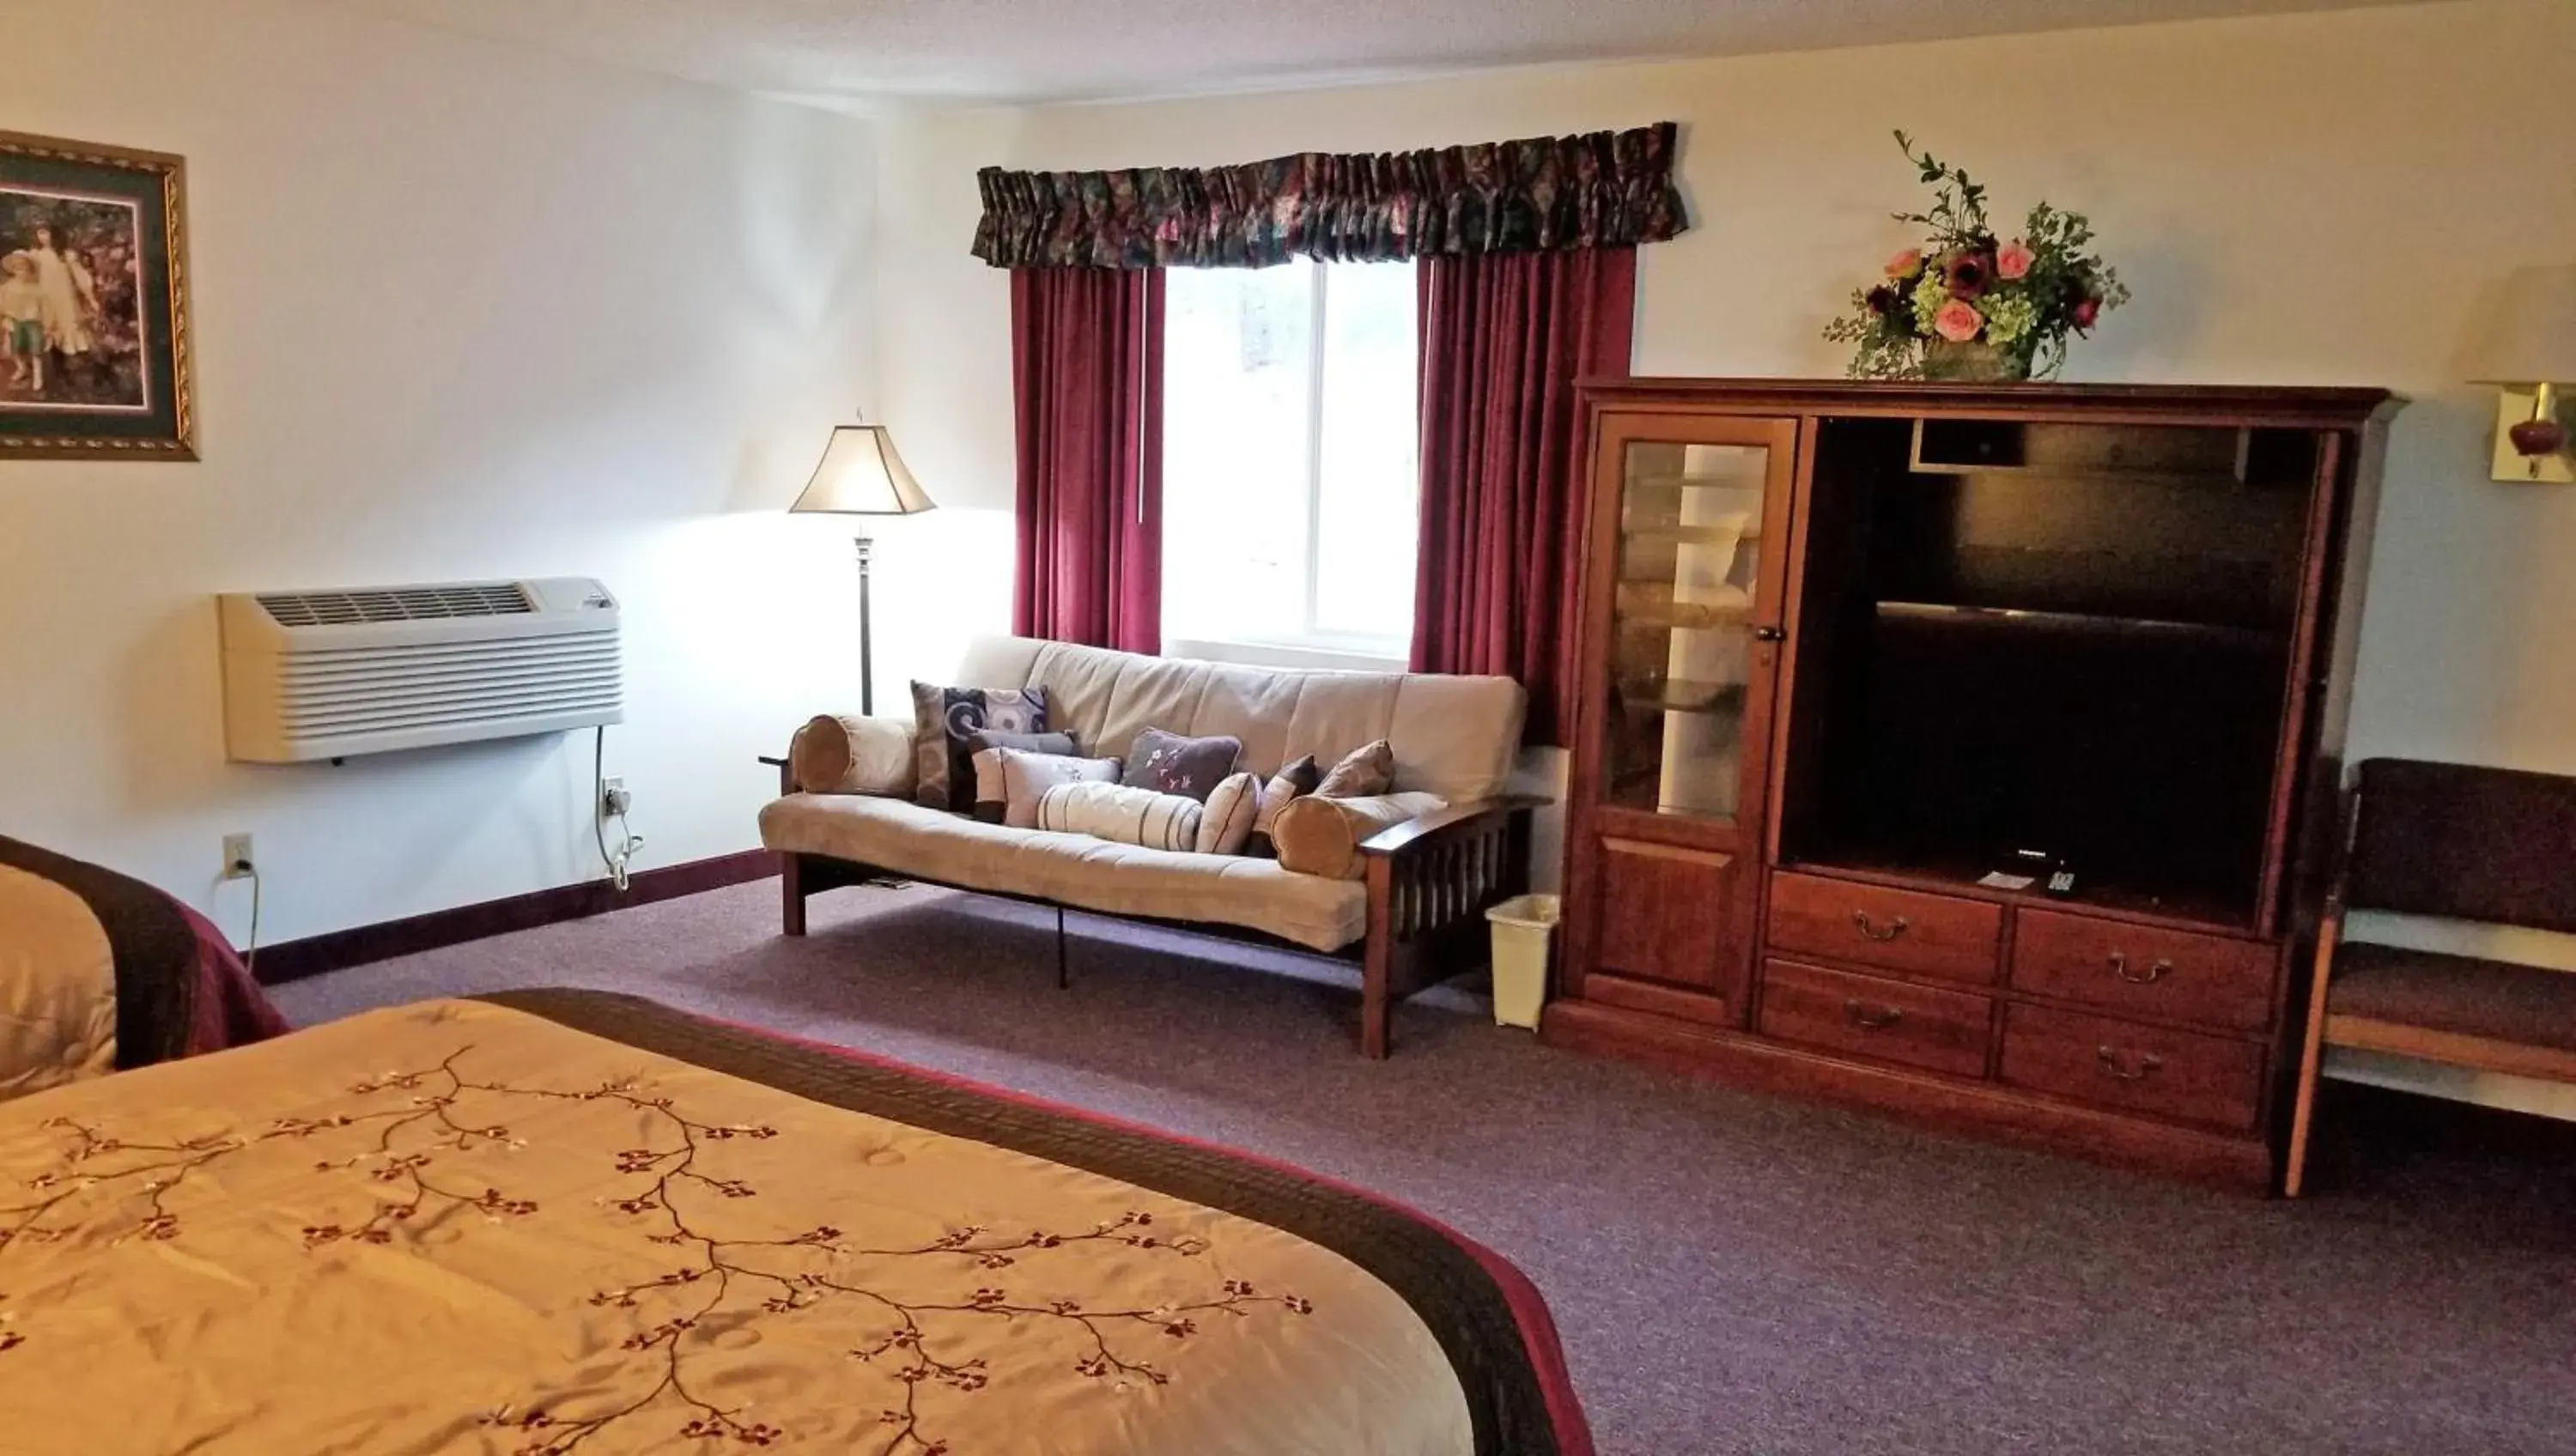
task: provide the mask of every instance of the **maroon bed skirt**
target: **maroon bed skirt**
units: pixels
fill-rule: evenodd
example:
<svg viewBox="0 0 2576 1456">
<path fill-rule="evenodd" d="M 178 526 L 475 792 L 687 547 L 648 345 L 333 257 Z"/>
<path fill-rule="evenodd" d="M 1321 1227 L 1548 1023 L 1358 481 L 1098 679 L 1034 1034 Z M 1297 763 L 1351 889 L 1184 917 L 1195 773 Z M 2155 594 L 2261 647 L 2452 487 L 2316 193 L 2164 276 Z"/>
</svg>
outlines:
<svg viewBox="0 0 2576 1456">
<path fill-rule="evenodd" d="M 193 992 L 183 1055 L 195 1055 L 260 1041 L 286 1033 L 290 1026 L 267 997 L 226 937 L 210 920 L 190 907 L 177 906 L 191 927 L 196 943 Z"/>
</svg>

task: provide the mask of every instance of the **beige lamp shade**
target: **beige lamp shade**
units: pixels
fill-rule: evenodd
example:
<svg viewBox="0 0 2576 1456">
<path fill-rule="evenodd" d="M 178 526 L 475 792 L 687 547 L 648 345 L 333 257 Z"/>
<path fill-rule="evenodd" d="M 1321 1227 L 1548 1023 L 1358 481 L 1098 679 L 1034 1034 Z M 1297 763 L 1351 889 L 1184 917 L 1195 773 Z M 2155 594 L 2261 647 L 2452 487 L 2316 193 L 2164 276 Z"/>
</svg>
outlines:
<svg viewBox="0 0 2576 1456">
<path fill-rule="evenodd" d="M 861 424 L 836 427 L 809 482 L 790 508 L 791 512 L 875 515 L 906 515 L 930 510 L 936 507 L 901 461 L 885 426 Z"/>
<path fill-rule="evenodd" d="M 2576 266 L 2522 268 L 2510 275 L 2471 350 L 2469 378 L 2474 382 L 2500 384 L 2576 383 Z"/>
</svg>

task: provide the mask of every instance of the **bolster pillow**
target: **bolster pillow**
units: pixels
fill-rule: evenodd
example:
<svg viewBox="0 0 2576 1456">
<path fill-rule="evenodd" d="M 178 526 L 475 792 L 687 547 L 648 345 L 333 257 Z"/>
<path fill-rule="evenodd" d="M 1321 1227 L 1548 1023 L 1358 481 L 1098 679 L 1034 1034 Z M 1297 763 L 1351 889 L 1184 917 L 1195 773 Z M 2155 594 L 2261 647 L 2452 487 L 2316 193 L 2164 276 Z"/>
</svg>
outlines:
<svg viewBox="0 0 2576 1456">
<path fill-rule="evenodd" d="M 1290 871 L 1343 880 L 1361 879 L 1365 871 L 1358 845 L 1380 832 L 1446 807 L 1446 801 L 1432 793 L 1412 791 L 1365 797 L 1328 798 L 1317 795 L 1302 796 L 1289 803 L 1273 821 L 1272 834 L 1281 867 Z"/>
<path fill-rule="evenodd" d="M 788 755 L 792 782 L 804 792 L 823 794 L 862 794 L 909 797 L 916 781 L 911 726 L 907 721 L 820 714 L 797 731 Z"/>
<path fill-rule="evenodd" d="M 1083 834 L 1100 839 L 1183 853 L 1194 852 L 1206 806 L 1189 797 L 1115 783 L 1089 781 L 1059 784 L 1045 790 L 1038 800 L 1036 827 L 1040 830 Z"/>
</svg>

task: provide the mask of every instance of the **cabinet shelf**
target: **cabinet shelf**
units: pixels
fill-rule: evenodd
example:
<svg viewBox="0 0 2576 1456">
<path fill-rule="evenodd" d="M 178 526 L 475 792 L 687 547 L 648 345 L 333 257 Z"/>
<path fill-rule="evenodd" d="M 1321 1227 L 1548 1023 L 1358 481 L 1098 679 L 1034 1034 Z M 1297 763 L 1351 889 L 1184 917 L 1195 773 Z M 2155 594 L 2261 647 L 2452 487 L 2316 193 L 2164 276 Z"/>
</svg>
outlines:
<svg viewBox="0 0 2576 1456">
<path fill-rule="evenodd" d="M 1711 714 L 1739 711 L 1747 693 L 1746 685 L 1682 679 L 1624 681 L 1617 687 L 1619 703 L 1632 712 Z"/>
<path fill-rule="evenodd" d="M 2250 628 L 2164 619 L 2071 612 L 1908 601 L 1881 601 L 1875 605 L 1879 617 L 1906 621 L 1956 624 L 1964 628 L 2169 641 L 2252 652 L 2276 650 L 2284 644 L 2277 635 Z"/>
<path fill-rule="evenodd" d="M 1632 540 L 1671 541 L 1683 543 L 1716 544 L 1759 540 L 1759 526 L 1749 521 L 1744 526 L 1701 524 L 1668 524 L 1622 525 L 1622 536 Z"/>
<path fill-rule="evenodd" d="M 1623 577 L 1617 587 L 1616 617 L 1621 626 L 1663 627 L 1687 630 L 1707 630 L 1741 625 L 1752 618 L 1754 606 L 1751 596 L 1738 587 L 1704 589 L 1705 599 L 1688 601 L 1675 600 L 1675 587 L 1668 579 Z"/>
<path fill-rule="evenodd" d="M 1630 495 L 1643 490 L 1676 491 L 1687 489 L 1718 489 L 1758 494 L 1764 487 L 1758 476 L 1720 475 L 1695 475 L 1660 473 L 1632 475 L 1625 479 L 1624 488 Z"/>
</svg>

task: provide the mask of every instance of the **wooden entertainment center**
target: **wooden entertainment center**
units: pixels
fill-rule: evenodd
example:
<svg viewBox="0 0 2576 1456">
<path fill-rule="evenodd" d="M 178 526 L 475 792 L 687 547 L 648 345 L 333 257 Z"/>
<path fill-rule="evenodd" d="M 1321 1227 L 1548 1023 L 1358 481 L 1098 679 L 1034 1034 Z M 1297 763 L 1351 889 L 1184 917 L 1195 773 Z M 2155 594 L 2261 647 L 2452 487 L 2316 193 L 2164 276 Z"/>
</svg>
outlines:
<svg viewBox="0 0 2576 1456">
<path fill-rule="evenodd" d="M 2401 402 L 2382 390 L 1646 379 L 1586 385 L 1592 512 L 1586 550 L 1582 717 L 1571 767 L 1564 951 L 1545 1039 L 1691 1069 L 1741 1086 L 1841 1100 L 1938 1125 L 2256 1192 L 2273 1188 L 2295 1054 L 2291 985 L 2304 976 L 2337 829 L 2343 734 L 2385 421 Z"/>
</svg>

